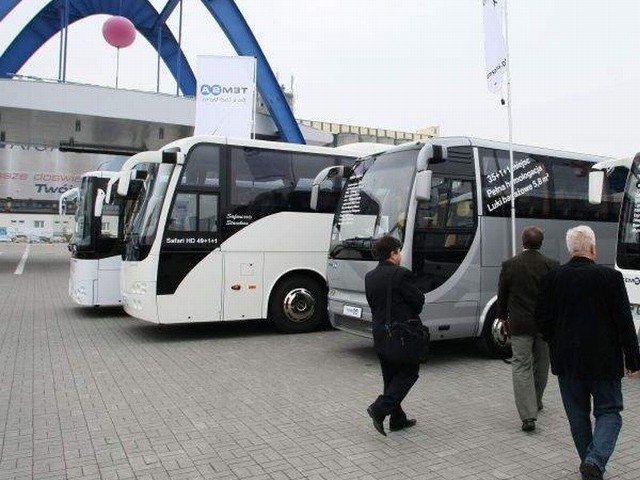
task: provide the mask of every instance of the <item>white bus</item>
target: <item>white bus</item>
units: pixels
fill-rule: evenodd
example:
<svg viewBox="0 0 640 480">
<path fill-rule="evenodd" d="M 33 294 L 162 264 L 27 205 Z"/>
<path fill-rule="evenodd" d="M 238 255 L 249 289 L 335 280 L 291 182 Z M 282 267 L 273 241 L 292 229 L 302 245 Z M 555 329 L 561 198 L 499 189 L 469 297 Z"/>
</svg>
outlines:
<svg viewBox="0 0 640 480">
<path fill-rule="evenodd" d="M 269 318 L 279 330 L 287 332 L 304 332 L 316 329 L 326 318 L 326 254 L 334 209 L 342 187 L 341 180 L 330 179 L 322 185 L 318 199 L 318 213 L 309 209 L 311 184 L 318 172 L 328 166 L 350 165 L 363 153 L 360 147 L 356 153 L 343 148 L 320 147 L 253 140 L 235 140 L 212 137 L 192 137 L 173 142 L 160 151 L 137 154 L 124 164 L 117 191 L 126 195 L 130 169 L 141 163 L 148 164 L 148 173 L 126 245 L 121 284 L 124 308 L 128 314 L 146 321 L 161 324 L 203 322 Z M 387 145 L 369 145 L 370 150 L 382 151 Z"/>
<path fill-rule="evenodd" d="M 80 186 L 76 193 L 78 197 L 73 235 L 69 243 L 71 258 L 69 285 L 69 295 L 77 304 L 85 306 L 116 306 L 122 303 L 120 291 L 120 270 L 122 262 L 123 245 L 122 241 L 133 203 L 141 185 L 141 180 L 134 179 L 130 184 L 128 199 L 115 196 L 112 202 L 104 203 L 109 182 L 118 179 L 119 172 L 105 171 L 96 171 L 83 174 Z M 75 193 L 67 193 L 60 197 L 60 212 L 63 213 L 65 201 Z"/>
<path fill-rule="evenodd" d="M 616 182 L 624 185 L 624 195 L 620 212 L 615 259 L 615 266 L 623 275 L 635 325 L 640 335 L 640 154 L 637 154 L 634 159 L 622 159 L 595 165 L 590 175 L 590 201 L 595 204 L 600 204 L 603 197 L 607 195 L 606 186 L 611 184 L 611 176 Z M 627 176 L 616 176 L 616 171 L 622 167 L 630 168 Z"/>
<path fill-rule="evenodd" d="M 328 262 L 329 316 L 333 326 L 358 335 L 371 337 L 371 315 L 364 293 L 364 277 L 378 262 L 373 258 L 372 245 L 376 239 L 388 234 L 395 236 L 402 242 L 403 266 L 412 270 L 426 301 L 421 320 L 430 328 L 432 340 L 476 337 L 488 353 L 497 356 L 507 355 L 510 348 L 496 320 L 496 294 L 501 263 L 512 256 L 510 206 L 510 174 L 508 145 L 497 142 L 459 137 L 406 144 L 358 161 L 347 180 L 334 220 Z M 519 243 L 521 230 L 527 225 L 536 224 L 543 228 L 545 236 L 542 252 L 561 261 L 566 261 L 565 233 L 568 228 L 584 222 L 593 227 L 598 238 L 599 262 L 612 265 L 622 186 L 613 184 L 600 205 L 590 205 L 588 201 L 588 174 L 592 165 L 606 158 L 517 145 L 514 149 L 514 180 L 516 200 L 516 237 Z"/>
</svg>

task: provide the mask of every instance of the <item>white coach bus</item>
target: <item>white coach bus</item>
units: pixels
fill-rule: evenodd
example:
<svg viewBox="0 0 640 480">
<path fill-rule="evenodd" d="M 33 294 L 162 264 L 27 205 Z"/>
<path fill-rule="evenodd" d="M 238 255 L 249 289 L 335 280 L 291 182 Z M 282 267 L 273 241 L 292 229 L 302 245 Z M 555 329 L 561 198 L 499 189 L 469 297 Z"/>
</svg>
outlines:
<svg viewBox="0 0 640 480">
<path fill-rule="evenodd" d="M 403 266 L 412 270 L 426 301 L 421 320 L 430 328 L 432 340 L 476 337 L 488 353 L 497 356 L 506 355 L 510 347 L 496 321 L 496 294 L 501 263 L 512 256 L 511 238 L 509 149 L 507 144 L 490 141 L 459 137 L 406 144 L 358 161 L 347 179 L 333 224 L 327 270 L 329 292 L 328 307 L 332 326 L 358 335 L 371 336 L 371 315 L 364 293 L 364 277 L 377 263 L 372 254 L 373 242 L 385 234 L 396 236 L 402 243 Z M 516 201 L 516 226 L 517 250 L 521 251 L 520 234 L 525 226 L 535 224 L 544 229 L 545 237 L 542 252 L 561 261 L 568 260 L 565 243 L 566 229 L 584 223 L 594 228 L 598 240 L 599 262 L 613 265 L 616 233 L 616 224 L 622 193 L 621 185 L 610 185 L 600 205 L 589 204 L 589 170 L 594 163 L 606 160 L 602 157 L 515 145 L 514 150 L 514 178 Z"/>
<path fill-rule="evenodd" d="M 141 186 L 141 181 L 136 179 L 130 182 L 128 198 L 114 196 L 113 202 L 105 203 L 106 192 L 110 181 L 117 180 L 119 172 L 107 171 L 95 171 L 84 174 L 76 194 L 78 198 L 73 235 L 69 243 L 71 258 L 69 286 L 69 295 L 77 304 L 85 306 L 116 306 L 122 303 L 120 289 L 120 270 L 122 262 L 123 245 L 122 241 L 133 203 Z M 60 212 L 63 212 L 64 203 L 71 194 L 68 192 L 60 197 Z"/>
<path fill-rule="evenodd" d="M 595 165 L 590 175 L 590 201 L 595 204 L 600 204 L 606 193 L 603 186 L 611 183 L 610 178 L 616 175 L 615 171 L 625 167 L 629 168 L 629 173 L 624 177 L 615 178 L 616 182 L 624 184 L 624 194 L 620 211 L 615 260 L 615 266 L 623 275 L 634 321 L 637 330 L 640 335 L 640 153 L 632 159 L 622 159 Z"/>
<path fill-rule="evenodd" d="M 119 194 L 126 194 L 129 171 L 140 163 L 148 164 L 148 173 L 126 243 L 121 285 L 124 306 L 127 313 L 145 321 L 162 324 L 269 318 L 283 332 L 306 332 L 317 328 L 326 318 L 326 255 L 334 210 L 342 188 L 341 180 L 330 179 L 321 186 L 318 213 L 309 208 L 312 181 L 318 172 L 329 166 L 350 165 L 363 154 L 362 145 L 353 149 L 320 147 L 253 140 L 235 140 L 212 137 L 191 137 L 170 143 L 161 151 L 141 153 L 130 158 L 123 167 L 118 187 Z M 382 151 L 387 145 L 368 145 L 371 150 Z"/>
</svg>

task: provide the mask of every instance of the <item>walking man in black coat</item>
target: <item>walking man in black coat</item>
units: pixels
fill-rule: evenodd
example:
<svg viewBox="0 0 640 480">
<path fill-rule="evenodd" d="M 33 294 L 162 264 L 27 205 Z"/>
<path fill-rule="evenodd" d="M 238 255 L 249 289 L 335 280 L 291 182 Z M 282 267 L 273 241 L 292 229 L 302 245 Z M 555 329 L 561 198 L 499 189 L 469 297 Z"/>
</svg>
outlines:
<svg viewBox="0 0 640 480">
<path fill-rule="evenodd" d="M 408 419 L 402 408 L 401 403 L 419 377 L 419 364 L 398 364 L 384 359 L 385 343 L 385 323 L 387 319 L 387 302 L 391 301 L 391 323 L 400 322 L 418 318 L 424 303 L 424 295 L 415 285 L 412 272 L 401 266 L 401 242 L 394 237 L 386 236 L 379 239 L 374 246 L 374 252 L 379 260 L 379 265 L 365 276 L 365 290 L 367 301 L 371 309 L 372 315 L 374 346 L 380 362 L 384 387 L 383 393 L 366 409 L 376 430 L 386 436 L 383 424 L 385 417 L 390 415 L 390 431 L 398 431 L 416 425 L 416 419 Z M 388 298 L 388 286 L 391 281 L 391 298 Z"/>
<path fill-rule="evenodd" d="M 547 383 L 549 367 L 549 355 L 548 346 L 535 326 L 534 316 L 536 303 L 538 297 L 540 280 L 550 270 L 559 266 L 559 262 L 545 256 L 539 251 L 543 242 L 543 232 L 537 225 L 524 228 L 522 235 L 523 252 L 503 263 L 500 277 L 497 303 L 498 315 L 510 336 L 513 354 L 512 363 L 512 374 L 515 402 L 522 424 L 522 430 L 528 432 L 535 430 L 537 415 L 543 407 L 542 397 Z"/>
<path fill-rule="evenodd" d="M 615 446 L 622 423 L 621 412 L 623 408 L 621 380 L 625 373 L 631 377 L 640 377 L 640 353 L 627 295 L 621 273 L 594 263 L 596 256 L 596 241 L 594 231 L 585 225 L 569 229 L 566 236 L 567 249 L 572 257 L 568 263 L 552 271 L 544 277 L 536 312 L 537 325 L 550 346 L 552 372 L 557 375 L 562 399 L 575 445 L 581 460 L 580 471 L 584 480 L 600 480 Z M 591 423 L 591 401 L 593 401 L 594 429 Z"/>
</svg>

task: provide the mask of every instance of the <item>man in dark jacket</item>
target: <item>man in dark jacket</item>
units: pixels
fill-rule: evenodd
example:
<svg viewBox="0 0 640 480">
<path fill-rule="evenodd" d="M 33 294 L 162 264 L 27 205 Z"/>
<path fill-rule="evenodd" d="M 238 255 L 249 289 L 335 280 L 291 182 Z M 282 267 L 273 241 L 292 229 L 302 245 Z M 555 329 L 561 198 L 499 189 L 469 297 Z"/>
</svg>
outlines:
<svg viewBox="0 0 640 480">
<path fill-rule="evenodd" d="M 390 414 L 390 431 L 396 431 L 416 425 L 416 419 L 408 419 L 400 404 L 419 377 L 419 364 L 399 364 L 386 360 L 383 355 L 385 348 L 385 324 L 387 320 L 387 301 L 391 301 L 391 315 L 390 322 L 404 322 L 410 319 L 418 318 L 424 303 L 424 294 L 415 286 L 412 272 L 401 266 L 401 242 L 392 236 L 385 236 L 378 240 L 374 247 L 374 252 L 380 261 L 377 267 L 365 276 L 365 293 L 372 315 L 374 346 L 379 358 L 382 372 L 384 388 L 383 393 L 368 407 L 367 412 L 373 421 L 373 425 L 380 434 L 386 435 L 383 424 L 385 417 Z M 391 298 L 388 299 L 388 286 L 391 281 Z"/>
<path fill-rule="evenodd" d="M 523 252 L 503 263 L 500 276 L 497 305 L 498 309 L 498 318 L 502 321 L 510 335 L 513 355 L 512 362 L 512 374 L 515 402 L 522 424 L 522 430 L 528 432 L 534 430 L 538 412 L 543 408 L 542 397 L 547 383 L 549 366 L 549 357 L 548 346 L 536 328 L 534 318 L 535 307 L 539 291 L 540 280 L 550 270 L 559 266 L 559 262 L 545 256 L 539 251 L 543 242 L 543 232 L 538 226 L 530 226 L 523 229 L 522 238 Z"/>
<path fill-rule="evenodd" d="M 567 248 L 572 257 L 568 263 L 552 271 L 544 277 L 536 312 L 537 325 L 550 346 L 552 371 L 558 378 L 561 395 L 575 445 L 581 460 L 580 471 L 584 480 L 601 479 L 608 460 L 613 452 L 622 423 L 620 412 L 624 408 L 620 381 L 625 372 L 632 378 L 640 375 L 640 353 L 627 295 L 621 273 L 594 263 L 596 255 L 596 241 L 594 231 L 585 225 L 568 230 L 566 237 Z M 591 424 L 591 401 L 593 401 L 594 429 Z"/>
</svg>

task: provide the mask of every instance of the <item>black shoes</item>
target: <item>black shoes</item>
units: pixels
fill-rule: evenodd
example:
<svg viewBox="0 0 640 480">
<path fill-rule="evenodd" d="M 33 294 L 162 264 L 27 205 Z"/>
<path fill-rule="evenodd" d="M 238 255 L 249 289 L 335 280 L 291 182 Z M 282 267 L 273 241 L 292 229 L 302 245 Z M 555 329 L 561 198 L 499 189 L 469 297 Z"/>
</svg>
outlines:
<svg viewBox="0 0 640 480">
<path fill-rule="evenodd" d="M 383 425 L 384 417 L 380 418 L 374 411 L 372 406 L 367 407 L 367 412 L 371 419 L 372 419 L 374 428 L 381 434 L 386 437 L 386 433 Z"/>
<path fill-rule="evenodd" d="M 403 422 L 398 424 L 390 424 L 390 431 L 398 431 L 412 427 L 418 422 L 414 419 L 407 419 Z"/>
<path fill-rule="evenodd" d="M 598 466 L 592 463 L 588 462 L 583 462 L 580 466 L 579 470 L 580 470 L 583 480 L 603 480 L 603 473 Z"/>
<path fill-rule="evenodd" d="M 536 427 L 535 423 L 536 419 L 524 419 L 522 423 L 522 431 L 526 432 L 530 432 L 534 431 Z"/>
</svg>

